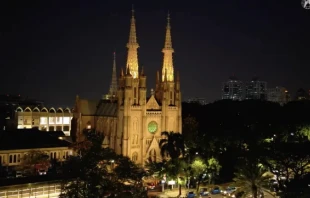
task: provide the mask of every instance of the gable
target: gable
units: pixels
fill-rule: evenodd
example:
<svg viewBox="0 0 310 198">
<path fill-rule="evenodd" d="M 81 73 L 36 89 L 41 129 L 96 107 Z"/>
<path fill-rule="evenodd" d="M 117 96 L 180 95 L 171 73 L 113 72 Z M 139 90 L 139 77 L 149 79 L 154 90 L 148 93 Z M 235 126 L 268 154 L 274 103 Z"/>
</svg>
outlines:
<svg viewBox="0 0 310 198">
<path fill-rule="evenodd" d="M 160 107 L 155 98 L 153 94 L 149 99 L 146 105 L 146 109 L 149 110 L 160 110 Z"/>
<path fill-rule="evenodd" d="M 145 157 L 147 157 L 149 153 L 152 149 L 155 149 L 156 153 L 158 153 L 158 155 L 160 154 L 159 143 L 157 139 L 156 139 L 154 135 L 153 138 L 148 148 L 146 154 L 145 152 Z"/>
</svg>

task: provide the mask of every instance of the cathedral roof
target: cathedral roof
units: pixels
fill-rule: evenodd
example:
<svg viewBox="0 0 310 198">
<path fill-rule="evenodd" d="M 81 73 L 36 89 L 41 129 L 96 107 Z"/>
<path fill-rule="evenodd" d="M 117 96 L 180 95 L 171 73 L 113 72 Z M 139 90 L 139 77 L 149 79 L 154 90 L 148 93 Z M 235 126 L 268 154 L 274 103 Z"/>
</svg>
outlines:
<svg viewBox="0 0 310 198">
<path fill-rule="evenodd" d="M 117 114 L 117 102 L 116 102 L 109 100 L 89 100 L 81 99 L 79 100 L 80 104 L 80 113 L 85 116 L 108 116 L 115 117 Z"/>
<path fill-rule="evenodd" d="M 108 100 L 100 100 L 96 110 L 96 113 L 94 113 L 98 116 L 117 116 L 117 102 L 112 101 Z"/>
</svg>

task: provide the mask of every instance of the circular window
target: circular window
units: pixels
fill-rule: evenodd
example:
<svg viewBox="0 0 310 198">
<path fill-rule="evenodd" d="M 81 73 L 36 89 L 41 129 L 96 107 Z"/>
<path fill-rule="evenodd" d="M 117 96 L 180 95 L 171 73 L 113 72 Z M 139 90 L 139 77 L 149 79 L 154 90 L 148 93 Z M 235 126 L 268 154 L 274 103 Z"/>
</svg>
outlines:
<svg viewBox="0 0 310 198">
<path fill-rule="evenodd" d="M 155 121 L 151 121 L 148 125 L 148 131 L 151 133 L 155 133 L 157 130 L 158 129 L 158 125 Z"/>
</svg>

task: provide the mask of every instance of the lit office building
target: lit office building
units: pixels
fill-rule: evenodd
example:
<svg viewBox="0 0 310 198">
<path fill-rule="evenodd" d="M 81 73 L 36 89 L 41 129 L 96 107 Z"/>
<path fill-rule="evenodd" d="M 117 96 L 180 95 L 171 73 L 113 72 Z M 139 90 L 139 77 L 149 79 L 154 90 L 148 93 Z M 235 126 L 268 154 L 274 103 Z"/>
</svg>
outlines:
<svg viewBox="0 0 310 198">
<path fill-rule="evenodd" d="M 240 101 L 243 100 L 244 96 L 243 87 L 243 82 L 239 80 L 234 76 L 231 76 L 228 81 L 222 83 L 222 99 L 227 99 L 236 100 Z"/>
<path fill-rule="evenodd" d="M 32 109 L 29 107 L 24 108 L 18 107 L 16 110 L 15 117 L 18 129 L 24 129 L 37 128 L 42 131 L 62 131 L 64 132 L 66 136 L 70 136 L 71 124 L 72 114 L 70 109 L 68 108 L 63 109 L 61 108 L 56 109 L 54 108 L 50 108 L 48 109 L 44 107 L 40 109 L 36 107 Z"/>
</svg>

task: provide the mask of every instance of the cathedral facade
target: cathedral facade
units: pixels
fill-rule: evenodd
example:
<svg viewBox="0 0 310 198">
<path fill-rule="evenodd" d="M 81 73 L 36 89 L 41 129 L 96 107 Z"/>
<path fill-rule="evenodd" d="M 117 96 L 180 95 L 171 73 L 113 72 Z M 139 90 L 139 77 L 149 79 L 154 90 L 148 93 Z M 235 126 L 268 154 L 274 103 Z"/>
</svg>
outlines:
<svg viewBox="0 0 310 198">
<path fill-rule="evenodd" d="M 147 160 L 157 161 L 161 161 L 159 142 L 162 137 L 161 132 L 165 131 L 182 132 L 181 97 L 179 74 L 175 75 L 173 63 L 173 52 L 171 36 L 170 18 L 168 14 L 164 47 L 162 50 L 164 56 L 161 71 L 157 71 L 155 90 L 152 89 L 147 97 L 147 78 L 144 73 L 143 68 L 139 69 L 138 58 L 138 50 L 139 46 L 136 35 L 136 27 L 134 15 L 134 11 L 132 11 L 129 40 L 127 44 L 128 51 L 126 69 L 122 69 L 117 81 L 116 72 L 115 53 L 114 59 L 112 80 L 109 93 L 104 98 L 97 101 L 93 101 L 81 99 L 77 96 L 72 121 L 72 132 L 75 136 L 76 141 L 83 141 L 83 131 L 94 128 L 97 131 L 106 135 L 102 146 L 113 148 L 118 154 L 122 154 L 138 164 L 144 165 Z"/>
</svg>

